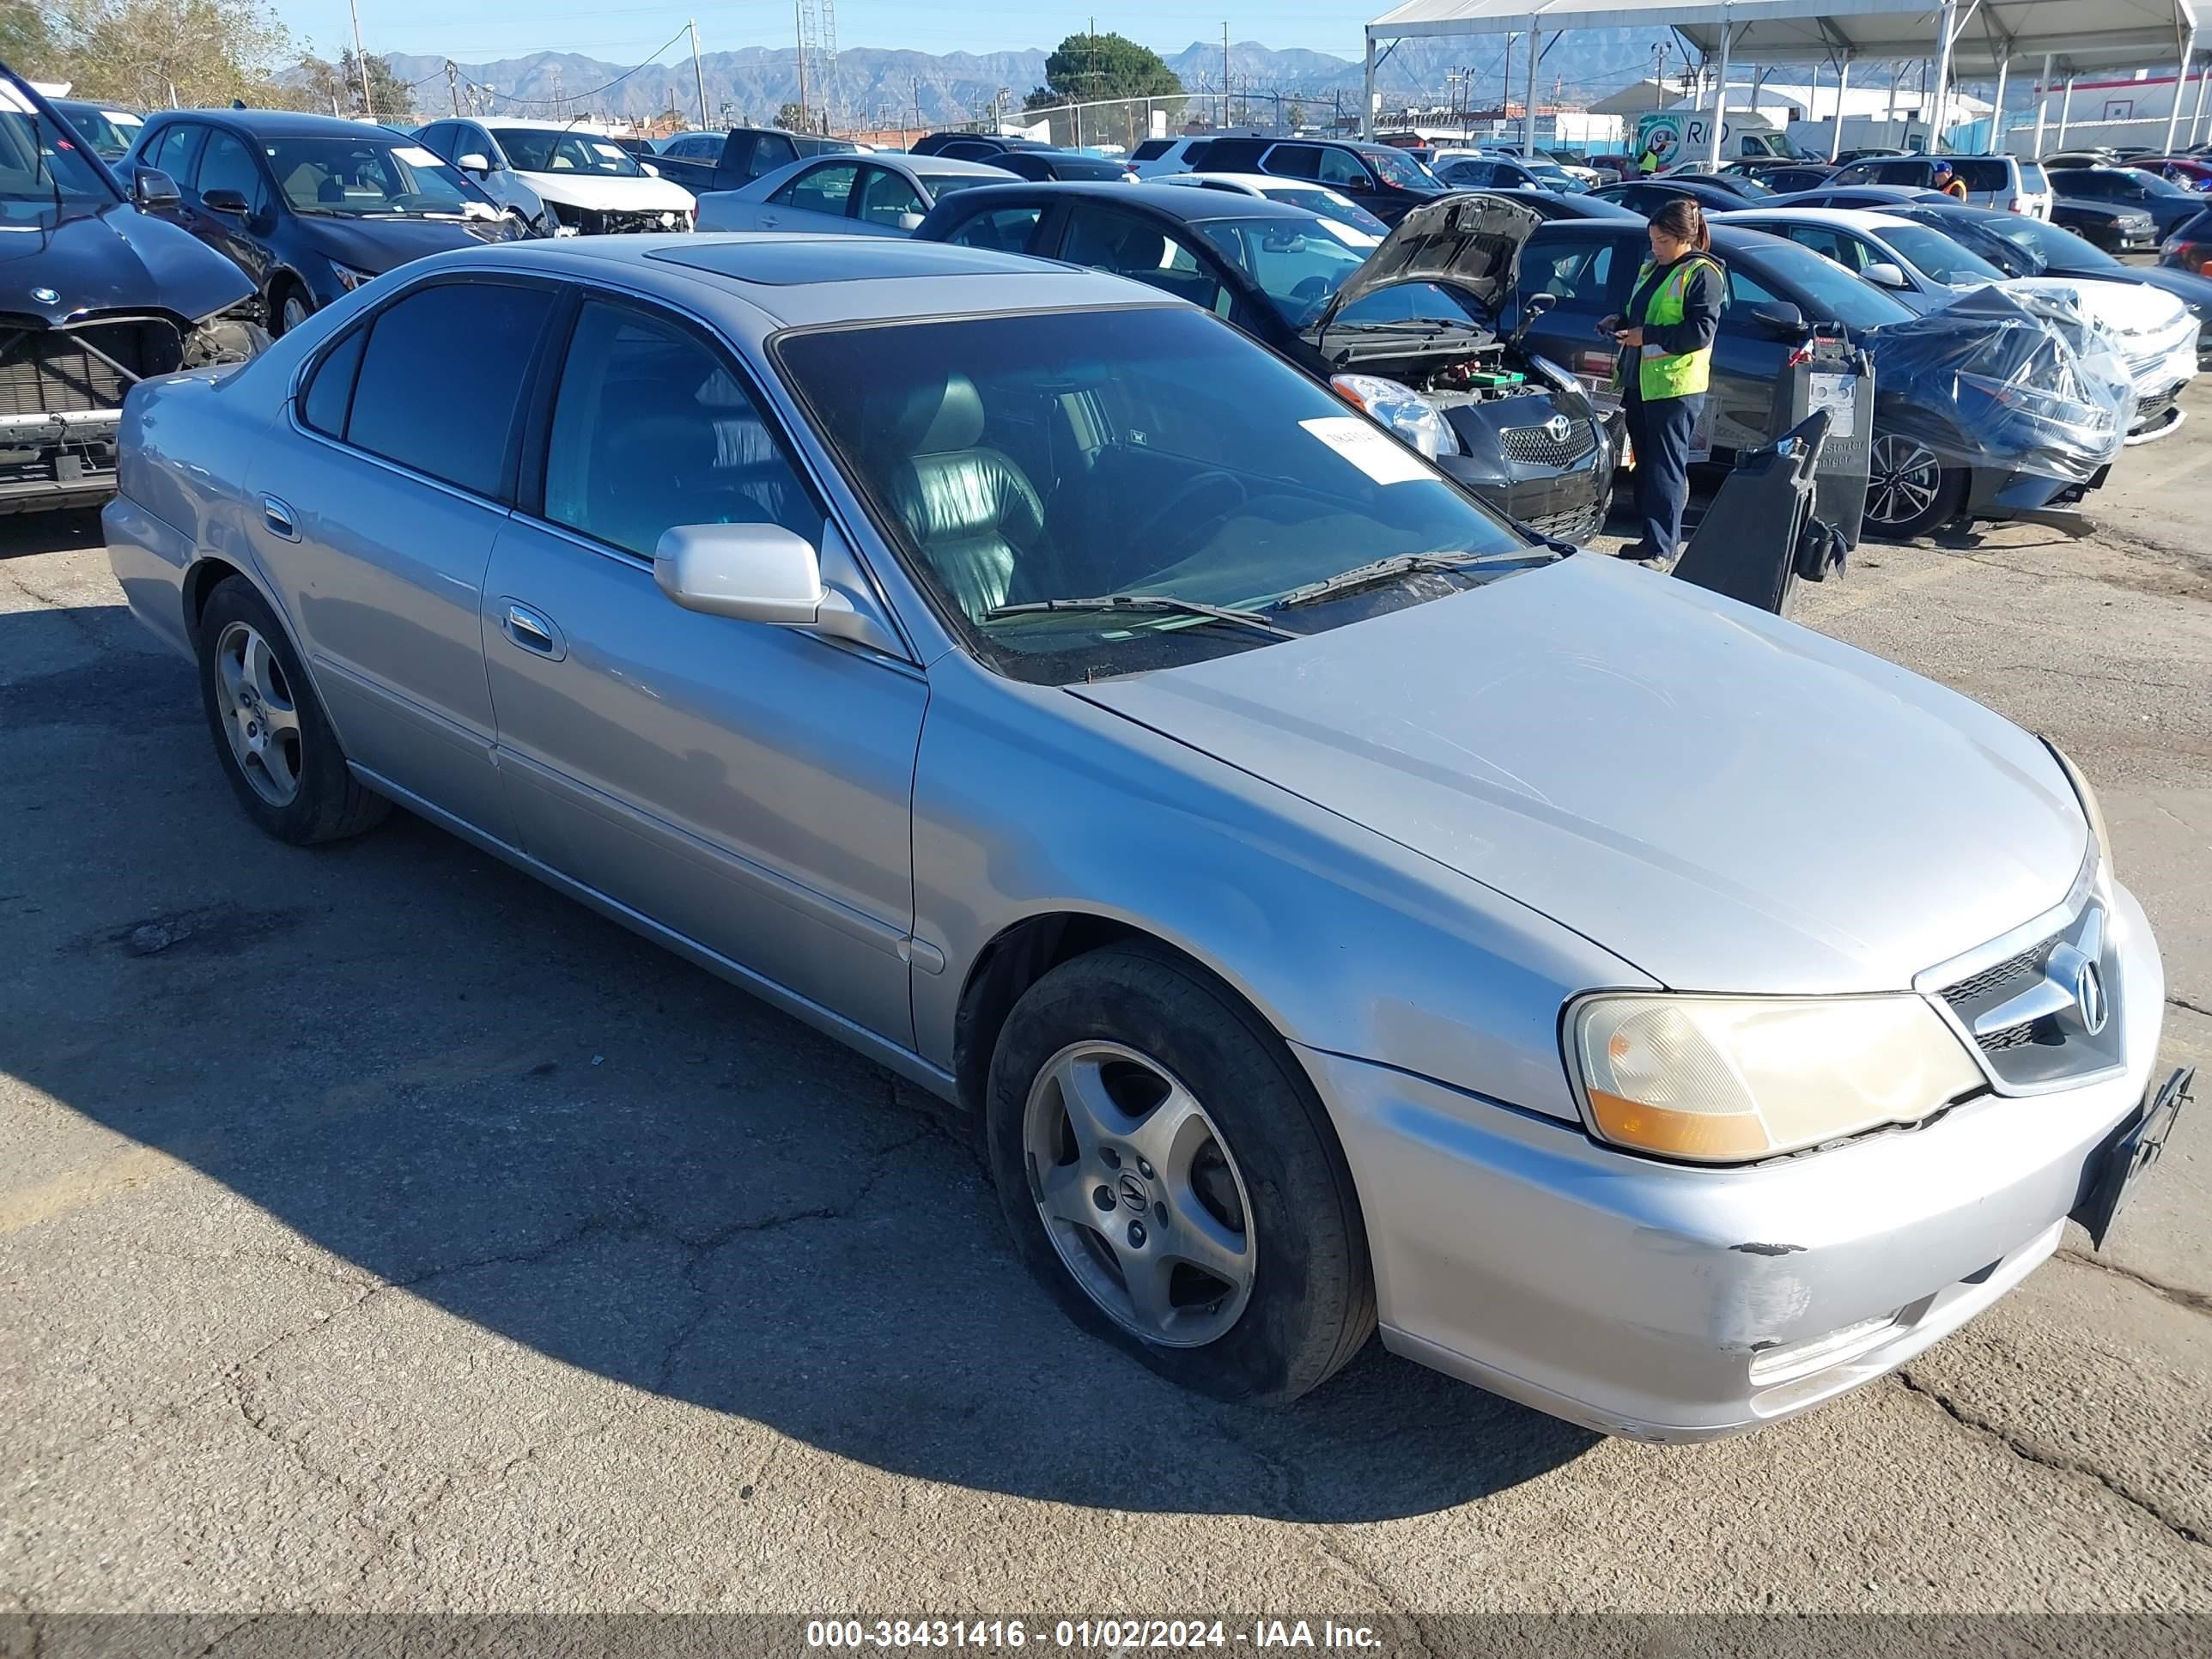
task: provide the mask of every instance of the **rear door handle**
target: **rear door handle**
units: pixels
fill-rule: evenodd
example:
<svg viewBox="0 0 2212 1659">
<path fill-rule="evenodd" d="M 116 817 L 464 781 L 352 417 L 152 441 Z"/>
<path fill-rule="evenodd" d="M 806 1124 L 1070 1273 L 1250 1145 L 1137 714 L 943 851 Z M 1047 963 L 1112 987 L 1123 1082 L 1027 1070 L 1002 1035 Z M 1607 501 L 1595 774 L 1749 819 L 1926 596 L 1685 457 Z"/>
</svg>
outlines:
<svg viewBox="0 0 2212 1659">
<path fill-rule="evenodd" d="M 509 640 L 519 647 L 556 661 L 565 659 L 565 642 L 556 627 L 547 618 L 529 606 L 510 600 L 502 600 L 501 629 Z"/>
<path fill-rule="evenodd" d="M 301 538 L 293 514 L 288 504 L 273 496 L 264 496 L 262 505 L 264 524 L 270 532 L 287 541 L 298 542 Z"/>
</svg>

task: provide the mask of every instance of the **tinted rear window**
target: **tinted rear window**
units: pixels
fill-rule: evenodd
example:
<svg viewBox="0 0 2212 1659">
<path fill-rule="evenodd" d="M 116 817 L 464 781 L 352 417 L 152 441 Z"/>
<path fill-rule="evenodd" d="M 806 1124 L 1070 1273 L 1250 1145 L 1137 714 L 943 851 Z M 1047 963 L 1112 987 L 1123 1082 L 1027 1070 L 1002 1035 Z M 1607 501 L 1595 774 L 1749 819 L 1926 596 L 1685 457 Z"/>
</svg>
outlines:
<svg viewBox="0 0 2212 1659">
<path fill-rule="evenodd" d="M 2022 189 L 2029 193 L 2042 193 L 2049 190 L 2049 181 L 2040 164 L 2034 162 L 2021 162 Z"/>
<path fill-rule="evenodd" d="M 1167 153 L 1174 141 L 1166 139 L 1148 139 L 1139 143 L 1131 154 L 1131 159 L 1139 161 L 1153 160 Z"/>
<path fill-rule="evenodd" d="M 521 384 L 551 301 L 550 290 L 478 281 L 441 283 L 410 295 L 380 312 L 373 325 L 359 371 L 345 435 L 356 446 L 484 496 L 496 496 Z"/>
</svg>

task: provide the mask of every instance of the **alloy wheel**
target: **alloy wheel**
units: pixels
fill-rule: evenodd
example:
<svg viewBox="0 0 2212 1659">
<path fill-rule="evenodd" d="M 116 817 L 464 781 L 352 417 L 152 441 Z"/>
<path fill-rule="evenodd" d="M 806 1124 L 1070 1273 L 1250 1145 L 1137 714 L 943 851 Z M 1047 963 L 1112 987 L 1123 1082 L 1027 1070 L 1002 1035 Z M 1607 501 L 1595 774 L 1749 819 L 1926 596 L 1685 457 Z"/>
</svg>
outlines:
<svg viewBox="0 0 2212 1659">
<path fill-rule="evenodd" d="M 302 763 L 301 726 L 297 707 L 282 666 L 265 638 L 248 623 L 234 620 L 222 630 L 216 645 L 216 695 L 226 738 L 240 773 L 258 796 L 274 808 L 287 806 L 299 793 Z"/>
<path fill-rule="evenodd" d="M 282 331 L 288 333 L 306 321 L 310 313 L 307 306 L 296 294 L 288 294 L 283 303 L 281 310 Z"/>
<path fill-rule="evenodd" d="M 1936 501 L 1942 484 L 1942 465 L 1932 452 L 1915 441 L 1893 434 L 1877 435 L 1873 447 L 1867 511 L 1868 517 L 1879 526 L 1890 526 L 1908 523 L 1927 513 Z"/>
<path fill-rule="evenodd" d="M 1221 1135 L 1196 1098 L 1158 1061 L 1120 1044 L 1090 1041 L 1065 1048 L 1042 1068 L 1030 1091 L 1024 1115 L 1024 1152 L 1032 1198 L 1060 1259 L 1085 1292 L 1115 1322 L 1150 1343 L 1194 1348 L 1217 1340 L 1236 1325 L 1251 1296 L 1256 1258 L 1252 1210 L 1241 1174 Z"/>
</svg>

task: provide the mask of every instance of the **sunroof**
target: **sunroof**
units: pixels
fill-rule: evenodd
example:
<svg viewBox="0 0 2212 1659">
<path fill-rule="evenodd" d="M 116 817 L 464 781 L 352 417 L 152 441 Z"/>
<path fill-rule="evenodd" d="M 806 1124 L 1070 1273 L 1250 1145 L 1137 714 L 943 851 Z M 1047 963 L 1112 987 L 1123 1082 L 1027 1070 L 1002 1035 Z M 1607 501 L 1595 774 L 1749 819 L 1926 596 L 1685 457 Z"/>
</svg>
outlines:
<svg viewBox="0 0 2212 1659">
<path fill-rule="evenodd" d="M 775 286 L 906 276 L 1011 274 L 1036 270 L 1032 263 L 1019 257 L 931 242 L 856 234 L 689 243 L 681 247 L 654 251 L 647 257 L 746 282 Z"/>
</svg>

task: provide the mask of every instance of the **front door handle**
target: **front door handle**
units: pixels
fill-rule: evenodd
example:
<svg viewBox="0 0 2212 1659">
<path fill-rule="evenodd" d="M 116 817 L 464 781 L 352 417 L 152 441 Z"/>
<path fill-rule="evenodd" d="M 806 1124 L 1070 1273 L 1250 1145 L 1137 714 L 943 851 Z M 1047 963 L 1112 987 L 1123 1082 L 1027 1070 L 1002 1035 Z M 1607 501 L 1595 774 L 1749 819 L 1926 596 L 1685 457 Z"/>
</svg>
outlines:
<svg viewBox="0 0 2212 1659">
<path fill-rule="evenodd" d="M 264 524 L 270 532 L 287 541 L 298 542 L 301 538 L 295 520 L 289 505 L 273 495 L 265 496 L 262 504 Z"/>
<path fill-rule="evenodd" d="M 526 605 L 511 600 L 503 602 L 502 630 L 509 640 L 520 647 L 555 661 L 565 659 L 565 644 L 557 629 L 542 614 Z"/>
</svg>

